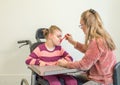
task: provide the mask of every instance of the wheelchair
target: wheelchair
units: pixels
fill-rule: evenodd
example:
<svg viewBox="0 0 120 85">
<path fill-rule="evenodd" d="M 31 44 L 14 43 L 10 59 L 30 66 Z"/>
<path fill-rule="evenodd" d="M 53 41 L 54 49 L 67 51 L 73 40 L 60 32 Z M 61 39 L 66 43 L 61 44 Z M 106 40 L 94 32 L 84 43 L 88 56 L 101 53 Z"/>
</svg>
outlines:
<svg viewBox="0 0 120 85">
<path fill-rule="evenodd" d="M 26 45 L 29 45 L 30 51 L 31 52 L 40 44 L 41 44 L 45 42 L 45 39 L 43 35 L 43 30 L 47 28 L 39 28 L 36 32 L 35 36 L 36 40 L 35 44 L 34 42 L 33 44 L 30 40 L 21 40 L 16 43 L 21 44 L 19 47 L 20 48 Z M 48 81 L 42 78 L 43 77 L 38 75 L 38 74 L 31 70 L 32 71 L 31 76 L 31 85 L 49 85 Z M 21 85 L 25 85 L 23 84 L 28 85 L 29 85 L 28 81 L 24 78 L 21 80 Z M 59 80 L 60 80 L 61 85 L 64 85 L 64 80 L 60 78 Z"/>
<path fill-rule="evenodd" d="M 30 51 L 31 52 L 40 44 L 44 43 L 44 39 L 45 39 L 43 35 L 43 30 L 47 28 L 39 28 L 36 32 L 35 36 L 36 40 L 37 41 L 33 43 L 29 40 L 21 40 L 16 43 L 21 44 L 19 47 L 20 48 L 24 46 L 25 45 L 29 45 Z M 28 85 L 49 85 L 48 81 L 44 79 L 33 71 L 31 70 L 32 71 L 31 74 L 31 84 L 29 84 L 27 80 L 24 78 L 21 80 L 21 84 L 19 85 L 25 85 L 23 84 Z M 114 69 L 113 78 L 113 85 L 120 85 L 120 62 L 119 62 L 115 65 Z M 91 81 L 86 82 L 88 83 L 83 83 L 82 84 L 78 81 L 80 80 L 78 76 L 74 76 L 78 82 L 78 85 L 99 85 L 97 84 L 93 84 L 89 83 Z M 64 80 L 62 79 L 60 79 L 61 85 L 64 85 Z"/>
</svg>

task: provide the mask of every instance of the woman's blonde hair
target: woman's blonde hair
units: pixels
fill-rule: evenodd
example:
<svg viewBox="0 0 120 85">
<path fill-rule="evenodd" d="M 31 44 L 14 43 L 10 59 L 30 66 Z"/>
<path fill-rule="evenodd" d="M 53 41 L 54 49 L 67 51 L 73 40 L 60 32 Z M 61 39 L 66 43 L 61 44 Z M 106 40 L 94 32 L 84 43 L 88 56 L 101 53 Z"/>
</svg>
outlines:
<svg viewBox="0 0 120 85">
<path fill-rule="evenodd" d="M 48 29 L 44 29 L 43 32 L 43 33 L 44 36 L 47 40 L 48 36 L 49 33 L 53 34 L 55 30 L 58 30 L 62 32 L 62 30 L 58 27 L 55 25 L 51 25 Z"/>
<path fill-rule="evenodd" d="M 88 9 L 90 10 L 86 10 L 86 11 L 82 13 L 81 17 L 81 21 L 82 19 L 87 28 L 87 32 L 85 42 L 86 45 L 88 45 L 89 40 L 94 39 L 92 38 L 98 39 L 96 38 L 101 38 L 105 40 L 105 47 L 106 47 L 111 50 L 114 50 L 115 49 L 115 45 L 111 37 L 108 32 L 104 29 L 102 19 L 101 19 L 99 14 L 94 10 L 92 9 Z"/>
</svg>

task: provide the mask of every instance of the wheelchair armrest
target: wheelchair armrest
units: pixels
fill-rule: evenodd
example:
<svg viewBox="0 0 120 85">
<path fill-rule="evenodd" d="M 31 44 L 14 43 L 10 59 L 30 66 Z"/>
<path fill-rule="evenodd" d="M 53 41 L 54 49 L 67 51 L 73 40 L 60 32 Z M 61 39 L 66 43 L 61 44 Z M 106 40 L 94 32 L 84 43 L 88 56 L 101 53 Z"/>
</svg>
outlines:
<svg viewBox="0 0 120 85">
<path fill-rule="evenodd" d="M 92 80 L 88 81 L 85 83 L 81 85 L 99 85 L 101 84 L 94 81 L 90 81 Z"/>
</svg>

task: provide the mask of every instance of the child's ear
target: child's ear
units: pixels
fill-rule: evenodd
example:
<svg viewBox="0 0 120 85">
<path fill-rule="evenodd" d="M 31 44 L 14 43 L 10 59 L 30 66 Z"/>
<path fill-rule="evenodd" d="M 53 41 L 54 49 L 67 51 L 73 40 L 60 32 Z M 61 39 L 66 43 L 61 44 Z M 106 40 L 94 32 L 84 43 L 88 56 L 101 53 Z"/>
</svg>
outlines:
<svg viewBox="0 0 120 85">
<path fill-rule="evenodd" d="M 49 33 L 48 37 L 51 39 L 53 35 L 50 33 Z"/>
</svg>

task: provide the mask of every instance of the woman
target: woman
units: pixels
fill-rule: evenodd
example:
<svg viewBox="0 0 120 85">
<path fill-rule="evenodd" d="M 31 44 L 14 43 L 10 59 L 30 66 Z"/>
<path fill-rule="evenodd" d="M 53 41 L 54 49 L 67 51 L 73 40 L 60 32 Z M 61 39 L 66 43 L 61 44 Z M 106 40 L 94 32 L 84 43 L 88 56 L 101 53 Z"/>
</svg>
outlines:
<svg viewBox="0 0 120 85">
<path fill-rule="evenodd" d="M 66 35 L 66 39 L 78 50 L 81 52 L 85 53 L 84 54 L 83 58 L 81 60 L 73 62 L 64 62 L 64 60 L 60 60 L 58 61 L 58 65 L 63 66 L 69 68 L 76 68 L 82 70 L 86 70 L 87 72 L 87 76 L 88 80 L 92 80 L 99 83 L 99 84 L 104 85 L 112 85 L 113 83 L 112 77 L 113 73 L 113 67 L 115 66 L 116 62 L 115 53 L 114 55 L 115 45 L 112 39 L 106 30 L 104 29 L 102 21 L 99 15 L 95 10 L 91 9 L 84 11 L 81 16 L 80 22 L 80 26 L 83 31 L 85 35 L 85 43 L 83 44 L 74 40 L 73 39 L 71 35 Z"/>
</svg>

